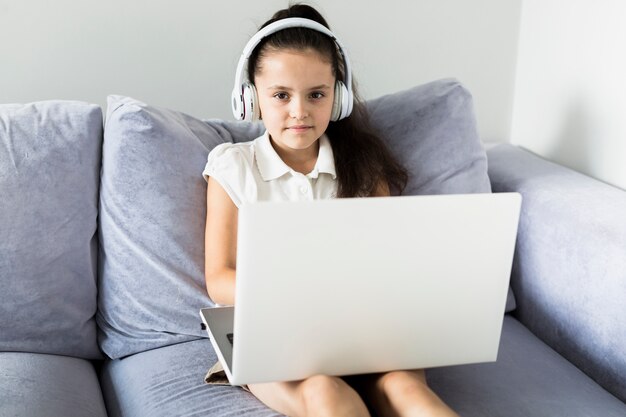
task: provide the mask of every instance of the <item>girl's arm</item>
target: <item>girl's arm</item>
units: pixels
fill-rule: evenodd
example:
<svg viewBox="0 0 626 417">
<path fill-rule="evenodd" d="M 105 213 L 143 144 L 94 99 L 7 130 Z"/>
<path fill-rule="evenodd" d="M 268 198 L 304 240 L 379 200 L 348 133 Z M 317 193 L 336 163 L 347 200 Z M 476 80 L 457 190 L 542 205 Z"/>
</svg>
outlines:
<svg viewBox="0 0 626 417">
<path fill-rule="evenodd" d="M 207 212 L 205 236 L 205 278 L 207 290 L 210 297 L 216 304 L 234 305 L 236 257 L 237 243 L 237 229 L 238 209 L 221 185 L 209 176 L 207 187 Z"/>
</svg>

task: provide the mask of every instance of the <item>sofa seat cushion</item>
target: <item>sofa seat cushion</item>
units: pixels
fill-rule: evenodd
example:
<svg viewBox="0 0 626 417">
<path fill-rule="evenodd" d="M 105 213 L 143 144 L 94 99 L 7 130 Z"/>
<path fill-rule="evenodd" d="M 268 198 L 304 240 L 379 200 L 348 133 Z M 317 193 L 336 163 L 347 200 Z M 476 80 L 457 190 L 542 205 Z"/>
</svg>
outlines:
<svg viewBox="0 0 626 417">
<path fill-rule="evenodd" d="M 92 363 L 88 360 L 57 355 L 17 352 L 0 352 L 0 415 L 5 416 L 36 417 L 44 416 L 49 417 L 60 417 L 75 416 L 106 417 L 107 414 L 96 372 Z"/>
<path fill-rule="evenodd" d="M 452 408 L 464 417 L 494 417 L 498 416 L 517 417 L 582 417 L 592 416 L 615 417 L 626 415 L 626 405 L 613 396 L 573 365 L 545 344 L 514 318 L 506 315 L 497 363 L 491 363 L 438 368 L 429 370 L 427 376 L 430 385 Z"/>
<path fill-rule="evenodd" d="M 110 417 L 129 416 L 139 417 L 146 416 L 154 417 L 187 416 L 275 416 L 279 415 L 268 408 L 251 394 L 238 387 L 210 385 L 204 383 L 205 372 L 218 360 L 208 339 L 203 339 L 167 346 L 106 362 L 101 373 L 101 382 Z"/>
</svg>

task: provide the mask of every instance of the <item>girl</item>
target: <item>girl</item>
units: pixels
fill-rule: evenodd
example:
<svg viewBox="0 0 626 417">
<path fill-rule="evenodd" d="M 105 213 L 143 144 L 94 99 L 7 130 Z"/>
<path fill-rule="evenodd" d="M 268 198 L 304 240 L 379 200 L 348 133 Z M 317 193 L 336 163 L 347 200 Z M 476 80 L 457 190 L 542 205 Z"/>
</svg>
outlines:
<svg viewBox="0 0 626 417">
<path fill-rule="evenodd" d="M 271 34 L 261 40 L 250 54 L 247 67 L 248 84 L 243 87 L 247 101 L 242 109 L 235 104 L 236 115 L 248 119 L 255 115 L 263 121 L 266 133 L 252 142 L 220 145 L 210 153 L 204 173 L 207 183 L 206 260 L 205 274 L 208 293 L 213 301 L 220 304 L 234 304 L 237 223 L 238 207 L 246 202 L 264 200 L 289 200 L 346 197 L 385 196 L 401 192 L 407 181 L 407 173 L 392 157 L 377 134 L 369 127 L 364 107 L 357 102 L 353 105 L 348 61 L 337 43 L 327 34 L 294 22 L 295 27 L 288 27 Z M 382 416 L 456 416 L 428 387 L 422 370 L 414 370 L 345 378 L 317 375 L 302 381 L 253 384 L 247 388 L 268 407 L 290 416 L 369 416 L 368 406 Z M 305 5 L 294 5 L 275 14 L 263 27 L 286 18 L 306 18 L 329 28 L 326 21 L 315 9 Z M 206 378 L 215 378 L 221 365 L 217 364 Z M 237 90 L 234 99 L 240 98 Z"/>
</svg>

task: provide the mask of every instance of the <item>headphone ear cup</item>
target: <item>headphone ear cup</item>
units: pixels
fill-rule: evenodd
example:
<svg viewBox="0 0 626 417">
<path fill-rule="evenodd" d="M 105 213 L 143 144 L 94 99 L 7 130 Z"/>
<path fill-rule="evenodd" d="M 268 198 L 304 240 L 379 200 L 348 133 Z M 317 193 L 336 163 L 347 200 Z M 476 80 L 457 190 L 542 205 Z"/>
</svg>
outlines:
<svg viewBox="0 0 626 417">
<path fill-rule="evenodd" d="M 331 114 L 331 121 L 337 121 L 343 119 L 347 117 L 351 114 L 352 108 L 352 98 L 350 93 L 342 81 L 337 81 L 335 84 L 335 88 L 333 104 L 333 108 Z"/>
<path fill-rule="evenodd" d="M 342 95 L 342 99 L 340 119 L 347 118 L 351 114 L 353 107 L 353 97 L 352 95 L 343 82 L 341 82 Z"/>
<path fill-rule="evenodd" d="M 248 121 L 256 121 L 260 120 L 260 111 L 258 105 L 258 98 L 256 89 L 254 85 L 250 83 L 245 83 L 243 87 L 243 110 L 244 116 L 243 120 Z"/>
<path fill-rule="evenodd" d="M 232 100 L 232 108 L 233 114 L 236 120 L 243 120 L 243 112 L 242 105 L 243 107 L 242 97 L 240 94 L 241 89 L 239 91 L 236 87 L 233 91 L 231 96 Z"/>
<path fill-rule="evenodd" d="M 344 88 L 342 88 L 343 84 L 340 80 L 335 83 L 333 103 L 331 114 L 331 121 L 336 121 L 340 120 L 342 111 L 342 104 L 343 100 Z"/>
</svg>

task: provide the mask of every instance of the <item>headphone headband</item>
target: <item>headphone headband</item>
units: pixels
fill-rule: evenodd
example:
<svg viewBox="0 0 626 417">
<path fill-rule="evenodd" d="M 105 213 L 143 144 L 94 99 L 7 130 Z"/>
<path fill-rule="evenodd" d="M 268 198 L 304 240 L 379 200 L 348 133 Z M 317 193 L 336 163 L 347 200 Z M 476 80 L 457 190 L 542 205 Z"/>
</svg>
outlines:
<svg viewBox="0 0 626 417">
<path fill-rule="evenodd" d="M 262 40 L 274 33 L 289 28 L 294 28 L 299 27 L 311 29 L 325 34 L 333 40 L 337 46 L 344 64 L 345 82 L 349 101 L 347 108 L 341 113 L 345 113 L 342 117 L 346 117 L 351 113 L 353 101 L 351 67 L 349 59 L 341 43 L 333 33 L 323 25 L 315 21 L 304 18 L 285 18 L 274 22 L 259 30 L 247 43 L 238 61 L 234 87 L 232 93 L 232 107 L 234 117 L 239 120 L 243 120 L 245 116 L 244 101 L 244 91 L 245 85 L 249 80 L 249 74 L 247 74 L 248 61 L 252 53 Z"/>
</svg>

